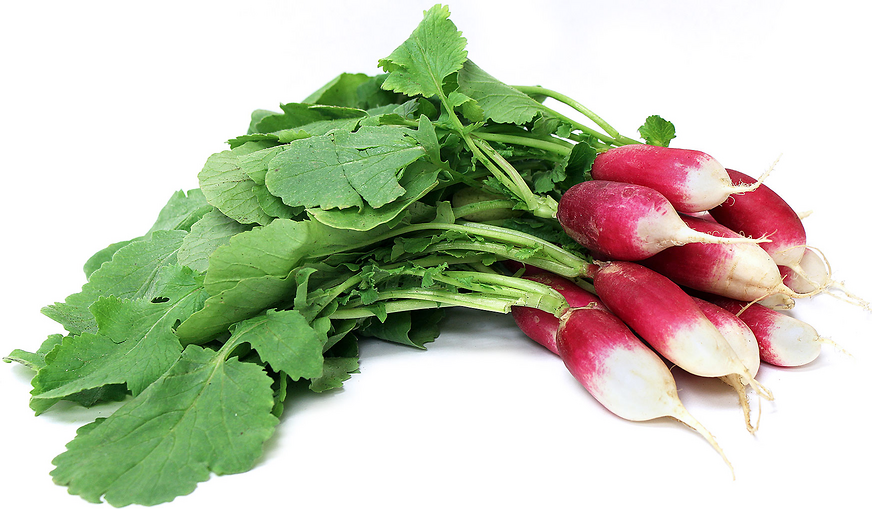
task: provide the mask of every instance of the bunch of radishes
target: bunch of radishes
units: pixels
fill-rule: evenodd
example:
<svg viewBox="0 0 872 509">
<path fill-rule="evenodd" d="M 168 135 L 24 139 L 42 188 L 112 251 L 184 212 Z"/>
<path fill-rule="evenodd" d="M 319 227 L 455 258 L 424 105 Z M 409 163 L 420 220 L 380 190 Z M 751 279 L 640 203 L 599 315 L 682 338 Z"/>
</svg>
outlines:
<svg viewBox="0 0 872 509">
<path fill-rule="evenodd" d="M 827 264 L 806 245 L 806 234 L 799 215 L 762 182 L 726 168 L 703 152 L 649 145 L 625 145 L 598 154 L 591 171 L 592 179 L 570 188 L 560 200 L 557 218 L 566 232 L 599 260 L 592 276 L 594 295 L 567 279 L 536 270 L 524 276 L 555 287 L 567 300 L 572 308 L 559 318 L 539 310 L 518 307 L 512 311 L 517 324 L 526 334 L 560 356 L 571 373 L 608 409 L 623 418 L 638 421 L 671 415 L 699 432 L 724 456 L 711 434 L 694 419 L 680 402 L 673 376 L 663 359 L 695 375 L 720 378 L 739 392 L 749 431 L 754 432 L 745 390 L 749 385 L 761 398 L 772 399 L 772 394 L 755 379 L 761 361 L 780 366 L 797 366 L 811 362 L 819 355 L 822 340 L 811 326 L 776 310 L 792 307 L 794 299 L 825 291 L 832 282 Z"/>
</svg>

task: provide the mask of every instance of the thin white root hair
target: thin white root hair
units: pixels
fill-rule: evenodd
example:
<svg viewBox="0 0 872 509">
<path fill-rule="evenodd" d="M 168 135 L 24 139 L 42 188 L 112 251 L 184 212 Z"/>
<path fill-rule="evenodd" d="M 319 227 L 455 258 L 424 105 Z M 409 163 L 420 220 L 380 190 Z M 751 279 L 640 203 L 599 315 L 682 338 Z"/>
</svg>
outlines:
<svg viewBox="0 0 872 509">
<path fill-rule="evenodd" d="M 854 358 L 853 354 L 852 354 L 846 349 L 830 338 L 824 337 L 819 337 L 815 340 L 820 343 L 829 345 L 835 348 L 839 352 L 849 357 Z"/>
<path fill-rule="evenodd" d="M 676 408 L 672 417 L 681 422 L 701 435 L 719 454 L 730 470 L 733 480 L 736 480 L 734 468 L 723 450 L 717 442 L 714 436 L 681 405 Z"/>
<path fill-rule="evenodd" d="M 788 267 L 807 282 L 816 288 L 816 290 L 805 295 L 814 295 L 822 293 L 845 302 L 862 308 L 866 311 L 872 311 L 872 303 L 866 300 L 847 289 L 844 281 L 835 281 L 832 276 L 833 272 L 832 267 L 828 259 L 821 249 L 811 245 L 797 246 L 811 250 L 817 254 L 825 264 L 827 273 L 827 282 L 823 285 L 810 278 L 800 265 Z"/>
<path fill-rule="evenodd" d="M 768 177 L 775 168 L 783 154 L 780 154 L 772 163 L 766 171 L 759 177 L 755 183 L 751 184 L 742 184 L 730 187 L 734 189 L 733 194 L 739 194 L 753 191 L 763 184 L 764 180 Z"/>
<path fill-rule="evenodd" d="M 813 211 L 811 210 L 807 210 L 802 212 L 798 212 L 797 215 L 798 216 L 800 220 L 804 220 L 807 218 L 812 215 Z"/>
<path fill-rule="evenodd" d="M 724 382 L 735 390 L 738 396 L 740 404 L 742 408 L 745 421 L 746 428 L 753 436 L 759 428 L 762 405 L 762 398 L 757 398 L 758 404 L 758 412 L 756 424 L 751 423 L 751 415 L 750 404 L 745 384 L 741 383 L 741 377 L 735 374 L 731 374 L 719 378 Z"/>
</svg>

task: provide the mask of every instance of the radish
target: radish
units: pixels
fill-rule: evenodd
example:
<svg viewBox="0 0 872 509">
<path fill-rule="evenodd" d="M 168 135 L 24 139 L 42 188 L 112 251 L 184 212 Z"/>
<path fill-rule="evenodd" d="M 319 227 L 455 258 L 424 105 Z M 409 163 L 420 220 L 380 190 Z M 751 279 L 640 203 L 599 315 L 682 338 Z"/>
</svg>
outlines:
<svg viewBox="0 0 872 509">
<path fill-rule="evenodd" d="M 842 282 L 836 281 L 831 277 L 831 268 L 826 258 L 817 254 L 812 248 L 806 248 L 797 270 L 784 266 L 779 267 L 785 285 L 800 294 L 812 295 L 818 293 L 824 293 L 852 304 L 862 307 L 867 310 L 872 310 L 872 304 L 849 291 Z"/>
<path fill-rule="evenodd" d="M 752 244 L 707 244 L 693 243 L 667 249 L 640 262 L 644 265 L 666 276 L 678 284 L 701 291 L 745 301 L 755 301 L 772 296 L 780 306 L 789 306 L 798 294 L 783 284 L 778 266 L 760 245 Z M 741 236 L 725 226 L 685 215 L 682 219 L 690 229 L 710 235 L 727 238 L 736 238 Z"/>
<path fill-rule="evenodd" d="M 639 185 L 599 180 L 581 182 L 570 188 L 563 196 L 558 205 L 557 218 L 566 233 L 580 244 L 604 259 L 632 261 L 644 259 L 669 247 L 691 243 L 756 243 L 761 241 L 742 237 L 730 238 L 718 237 L 697 232 L 688 227 L 665 197 L 653 189 Z"/>
<path fill-rule="evenodd" d="M 736 315 L 714 304 L 699 298 L 693 297 L 694 301 L 703 313 L 721 333 L 736 353 L 751 376 L 756 376 L 759 370 L 761 361 L 759 345 L 751 329 Z M 749 431 L 753 433 L 759 428 L 759 417 L 756 425 L 751 425 L 750 408 L 745 388 L 750 383 L 742 375 L 731 374 L 720 378 L 736 391 L 745 416 L 746 426 Z"/>
<path fill-rule="evenodd" d="M 726 339 L 702 312 L 690 296 L 666 277 L 639 264 L 618 261 L 605 263 L 594 275 L 594 286 L 601 301 L 658 352 L 673 363 L 692 374 L 707 377 L 720 377 L 732 374 L 742 375 L 758 394 L 771 400 L 771 393 L 754 380 L 753 376 Z"/>
<path fill-rule="evenodd" d="M 711 302 L 737 315 L 753 332 L 758 342 L 761 360 L 772 365 L 787 367 L 806 365 L 818 357 L 821 351 L 821 345 L 824 341 L 812 326 L 800 320 L 758 304 L 750 304 L 730 299 L 711 297 Z"/>
<path fill-rule="evenodd" d="M 559 327 L 559 318 L 550 313 L 539 309 L 529 307 L 515 306 L 512 310 L 512 314 L 518 327 L 529 337 L 553 352 L 558 353 L 556 343 L 557 332 Z M 570 307 L 575 308 L 590 306 L 605 310 L 605 306 L 593 295 L 565 278 L 546 272 L 541 272 L 524 278 L 546 284 L 556 290 L 565 298 Z"/>
<path fill-rule="evenodd" d="M 675 382 L 668 368 L 659 356 L 641 342 L 617 316 L 605 310 L 577 308 L 571 310 L 562 317 L 557 337 L 558 352 L 570 372 L 590 393 L 593 397 L 614 414 L 631 421 L 643 421 L 663 417 L 672 417 L 684 423 L 702 435 L 721 456 L 732 471 L 731 464 L 711 433 L 702 426 L 686 409 L 679 399 Z"/>
<path fill-rule="evenodd" d="M 641 185 L 655 189 L 664 195 L 679 212 L 690 213 L 706 211 L 724 202 L 731 194 L 745 192 L 755 189 L 759 184 L 734 184 L 723 165 L 709 155 L 700 151 L 641 144 L 633 144 L 613 148 L 600 154 L 595 159 L 590 173 L 595 180 L 617 181 Z"/>
<path fill-rule="evenodd" d="M 812 294 L 824 290 L 834 283 L 831 277 L 831 270 L 828 263 L 823 258 L 819 256 L 810 248 L 805 248 L 803 255 L 799 263 L 799 271 L 787 266 L 780 266 L 779 268 L 785 285 L 789 287 L 798 293 L 803 294 Z"/>
<path fill-rule="evenodd" d="M 781 197 L 765 185 L 761 185 L 755 190 L 732 196 L 722 204 L 710 210 L 710 213 L 718 223 L 744 235 L 756 238 L 766 238 L 772 241 L 761 246 L 775 261 L 777 265 L 784 266 L 797 270 L 800 265 L 806 246 L 806 232 L 799 216 Z M 735 185 L 750 185 L 758 181 L 740 172 L 727 169 L 732 181 Z"/>
</svg>

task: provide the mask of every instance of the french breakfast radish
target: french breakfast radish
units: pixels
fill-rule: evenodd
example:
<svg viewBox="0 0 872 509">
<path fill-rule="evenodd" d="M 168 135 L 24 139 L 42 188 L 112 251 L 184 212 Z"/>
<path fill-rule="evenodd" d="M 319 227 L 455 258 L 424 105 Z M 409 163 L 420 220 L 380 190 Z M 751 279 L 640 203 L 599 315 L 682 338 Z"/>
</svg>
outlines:
<svg viewBox="0 0 872 509">
<path fill-rule="evenodd" d="M 669 247 L 691 243 L 756 243 L 761 241 L 744 237 L 730 238 L 718 237 L 694 231 L 686 225 L 674 208 L 662 194 L 650 188 L 640 185 L 600 180 L 593 180 L 576 184 L 565 193 L 558 204 L 557 218 L 566 233 L 597 256 L 611 260 L 635 261 L 644 259 Z"/>
<path fill-rule="evenodd" d="M 594 275 L 594 287 L 599 298 L 606 306 L 658 352 L 666 358 L 689 373 L 706 377 L 720 377 L 732 374 L 743 375 L 758 394 L 771 400 L 771 393 L 754 380 L 753 376 L 726 339 L 702 312 L 690 296 L 665 276 L 636 263 L 615 261 L 604 263 Z"/>
<path fill-rule="evenodd" d="M 805 322 L 758 304 L 750 304 L 731 299 L 712 297 L 711 302 L 737 315 L 753 332 L 759 345 L 761 361 L 773 365 L 787 367 L 806 365 L 819 356 L 823 340 L 814 328 Z"/>
<path fill-rule="evenodd" d="M 733 193 L 746 192 L 755 188 L 759 184 L 733 184 L 724 166 L 711 156 L 701 151 L 642 144 L 631 144 L 610 149 L 596 156 L 592 166 L 591 175 L 596 180 L 617 181 L 641 185 L 657 190 L 665 196 L 679 212 L 690 213 L 706 211 L 721 204 Z"/>
<path fill-rule="evenodd" d="M 730 196 L 726 201 L 708 211 L 717 222 L 743 235 L 759 238 L 768 238 L 770 242 L 760 246 L 773 258 L 777 265 L 795 268 L 799 267 L 807 242 L 805 229 L 799 216 L 787 202 L 765 184 L 761 184 L 756 190 Z M 728 169 L 728 173 L 734 185 L 751 185 L 758 180 L 740 172 Z"/>
<path fill-rule="evenodd" d="M 721 333 L 736 353 L 744 366 L 748 369 L 749 374 L 755 377 L 759 370 L 761 361 L 759 345 L 751 329 L 736 315 L 712 303 L 693 296 L 694 301 L 703 313 Z M 720 378 L 736 391 L 745 416 L 746 428 L 753 433 L 759 426 L 759 413 L 757 425 L 752 425 L 750 415 L 750 408 L 745 387 L 750 382 L 739 374 L 731 374 Z"/>
<path fill-rule="evenodd" d="M 556 343 L 557 332 L 559 327 L 559 318 L 546 311 L 530 307 L 514 306 L 512 310 L 512 315 L 519 328 L 529 337 L 553 352 L 558 353 Z M 590 306 L 600 309 L 606 309 L 604 305 L 593 295 L 572 282 L 557 275 L 546 272 L 540 272 L 524 278 L 545 284 L 556 290 L 564 297 L 571 308 Z"/>
<path fill-rule="evenodd" d="M 595 296 L 572 282 L 554 274 L 540 273 L 526 278 L 548 285 L 565 297 L 571 308 L 559 319 L 552 314 L 530 307 L 513 307 L 512 313 L 520 329 L 530 337 L 560 356 L 569 371 L 596 400 L 613 413 L 627 420 L 642 421 L 663 417 L 672 417 L 684 423 L 701 434 L 723 458 L 732 471 L 732 466 L 710 432 L 689 413 L 678 397 L 676 384 L 668 368 L 656 353 L 642 343 L 624 323 L 607 309 Z"/>
<path fill-rule="evenodd" d="M 635 336 L 631 330 L 615 315 L 602 309 L 573 308 L 563 316 L 557 337 L 558 352 L 570 372 L 596 399 L 611 412 L 627 420 L 644 421 L 662 417 L 672 417 L 684 423 L 702 435 L 721 456 L 732 471 L 731 464 L 711 433 L 696 420 L 681 403 L 673 376 L 661 358 Z"/>
<path fill-rule="evenodd" d="M 644 260 L 640 263 L 666 276 L 678 284 L 692 289 L 745 301 L 756 301 L 771 296 L 779 300 L 782 305 L 788 305 L 791 301 L 787 298 L 800 295 L 783 284 L 778 266 L 761 246 L 756 244 L 708 244 L 692 243 L 686 245 L 669 248 Z M 689 216 L 683 216 L 684 223 L 693 230 L 715 236 L 727 238 L 741 236 L 725 226 Z"/>
</svg>

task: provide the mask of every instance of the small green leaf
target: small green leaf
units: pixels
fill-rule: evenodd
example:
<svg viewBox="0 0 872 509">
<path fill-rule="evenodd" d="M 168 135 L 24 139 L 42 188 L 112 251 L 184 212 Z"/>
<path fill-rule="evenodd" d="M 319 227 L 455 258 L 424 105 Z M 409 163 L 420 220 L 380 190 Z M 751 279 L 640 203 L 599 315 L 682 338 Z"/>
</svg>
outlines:
<svg viewBox="0 0 872 509">
<path fill-rule="evenodd" d="M 178 263 L 199 272 L 205 272 L 208 267 L 208 258 L 217 248 L 227 243 L 231 237 L 251 229 L 251 225 L 244 225 L 226 216 L 216 209 L 204 216 L 191 227 L 191 231 L 184 238 L 178 252 Z"/>
<path fill-rule="evenodd" d="M 450 13 L 447 6 L 436 5 L 424 14 L 424 18 L 408 39 L 387 57 L 380 60 L 379 65 L 389 74 L 382 87 L 386 89 L 412 96 L 420 95 L 429 97 L 441 94 L 443 82 L 447 76 L 459 70 L 467 58 L 466 41 L 452 21 L 448 19 Z"/>
<path fill-rule="evenodd" d="M 487 73 L 471 61 L 466 61 L 458 75 L 459 90 L 474 100 L 481 109 L 484 117 L 499 123 L 520 124 L 526 124 L 544 112 L 542 105 L 527 95 L 501 82 Z"/>
<path fill-rule="evenodd" d="M 444 310 L 436 309 L 432 310 L 423 310 L 390 314 L 383 323 L 373 319 L 368 325 L 360 330 L 361 336 L 372 336 L 380 339 L 423 349 L 425 344 L 434 341 L 439 334 L 438 324 L 444 316 Z"/>
<path fill-rule="evenodd" d="M 675 130 L 675 126 L 670 122 L 657 115 L 652 115 L 647 118 L 645 122 L 638 130 L 641 136 L 649 145 L 653 145 L 667 147 L 672 139 L 676 138 Z"/>
<path fill-rule="evenodd" d="M 227 216 L 242 224 L 268 224 L 272 218 L 261 209 L 256 196 L 251 190 L 257 184 L 247 173 L 240 161 L 241 157 L 252 152 L 262 150 L 264 146 L 256 142 L 248 142 L 241 146 L 231 150 L 224 151 L 214 154 L 208 158 L 203 168 L 198 175 L 200 187 L 209 203 Z"/>
<path fill-rule="evenodd" d="M 326 335 L 319 334 L 299 312 L 294 310 L 286 310 L 282 311 L 268 310 L 265 315 L 256 317 L 240 322 L 233 327 L 231 340 L 248 343 L 255 349 L 262 360 L 266 362 L 276 371 L 284 372 L 295 381 L 301 378 L 317 378 L 323 374 L 323 361 L 322 348 L 327 339 Z"/>
<path fill-rule="evenodd" d="M 415 162 L 408 166 L 398 184 L 405 189 L 405 193 L 399 198 L 377 209 L 365 204 L 361 210 L 351 209 L 336 209 L 324 210 L 320 208 L 309 209 L 309 214 L 318 221 L 334 228 L 349 229 L 360 231 L 367 231 L 392 220 L 438 185 L 438 179 L 439 169 L 427 161 L 422 160 Z"/>
</svg>

